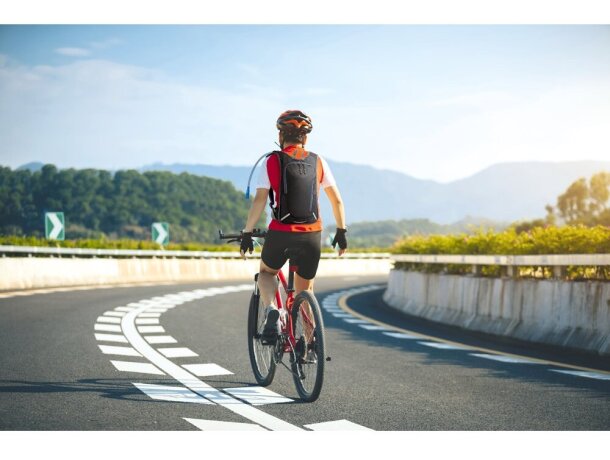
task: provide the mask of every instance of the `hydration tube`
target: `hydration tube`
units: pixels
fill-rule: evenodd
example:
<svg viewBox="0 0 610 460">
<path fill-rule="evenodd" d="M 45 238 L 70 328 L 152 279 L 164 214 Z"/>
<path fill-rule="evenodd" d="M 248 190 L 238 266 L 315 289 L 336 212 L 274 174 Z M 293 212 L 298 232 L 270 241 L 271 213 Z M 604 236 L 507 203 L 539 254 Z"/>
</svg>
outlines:
<svg viewBox="0 0 610 460">
<path fill-rule="evenodd" d="M 250 198 L 250 185 L 252 176 L 258 164 L 262 159 L 272 155 L 272 153 L 266 153 L 259 158 L 254 165 L 250 173 L 248 181 L 247 188 L 245 194 L 245 198 L 248 199 Z"/>
</svg>

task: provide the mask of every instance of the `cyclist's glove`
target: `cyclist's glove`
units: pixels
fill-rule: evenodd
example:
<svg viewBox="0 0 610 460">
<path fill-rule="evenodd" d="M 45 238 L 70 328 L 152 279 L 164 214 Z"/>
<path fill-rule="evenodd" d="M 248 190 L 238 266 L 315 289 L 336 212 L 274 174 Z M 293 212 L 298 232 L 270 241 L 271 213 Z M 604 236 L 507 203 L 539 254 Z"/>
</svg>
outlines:
<svg viewBox="0 0 610 460">
<path fill-rule="evenodd" d="M 240 252 L 242 252 L 245 254 L 249 251 L 250 255 L 253 251 L 253 247 L 252 232 L 242 232 L 242 235 L 240 247 Z"/>
<path fill-rule="evenodd" d="M 338 243 L 340 249 L 346 249 L 347 247 L 347 242 L 346 237 L 347 229 L 337 228 L 336 231 L 334 238 L 332 242 L 332 246 L 334 249 Z"/>
</svg>

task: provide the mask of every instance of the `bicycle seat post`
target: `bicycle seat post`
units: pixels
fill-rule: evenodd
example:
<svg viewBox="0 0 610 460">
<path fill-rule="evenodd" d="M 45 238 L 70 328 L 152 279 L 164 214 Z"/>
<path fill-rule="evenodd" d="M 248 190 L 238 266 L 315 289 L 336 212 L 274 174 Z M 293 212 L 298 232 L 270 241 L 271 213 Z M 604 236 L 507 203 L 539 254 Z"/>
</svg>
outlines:
<svg viewBox="0 0 610 460">
<path fill-rule="evenodd" d="M 285 253 L 288 257 L 289 269 L 288 281 L 287 286 L 287 292 L 293 292 L 295 291 L 294 284 L 294 273 L 298 270 L 298 266 L 294 265 L 292 262 L 291 254 L 291 250 L 286 248 Z"/>
</svg>

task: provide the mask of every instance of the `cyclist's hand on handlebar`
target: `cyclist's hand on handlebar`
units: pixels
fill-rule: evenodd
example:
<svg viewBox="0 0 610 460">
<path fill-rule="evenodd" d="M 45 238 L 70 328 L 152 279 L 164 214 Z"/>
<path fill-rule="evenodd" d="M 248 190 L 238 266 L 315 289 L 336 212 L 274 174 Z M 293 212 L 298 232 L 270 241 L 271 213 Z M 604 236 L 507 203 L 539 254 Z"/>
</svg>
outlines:
<svg viewBox="0 0 610 460">
<path fill-rule="evenodd" d="M 346 237 L 347 229 L 343 228 L 337 228 L 334 238 L 332 242 L 332 246 L 334 249 L 338 243 L 339 247 L 339 256 L 342 256 L 346 252 L 347 246 L 347 241 Z"/>
<path fill-rule="evenodd" d="M 251 255 L 253 251 L 253 247 L 252 232 L 242 232 L 242 235 L 240 247 L 240 253 L 243 259 L 247 258 L 246 257 L 246 252 L 249 252 Z"/>
</svg>

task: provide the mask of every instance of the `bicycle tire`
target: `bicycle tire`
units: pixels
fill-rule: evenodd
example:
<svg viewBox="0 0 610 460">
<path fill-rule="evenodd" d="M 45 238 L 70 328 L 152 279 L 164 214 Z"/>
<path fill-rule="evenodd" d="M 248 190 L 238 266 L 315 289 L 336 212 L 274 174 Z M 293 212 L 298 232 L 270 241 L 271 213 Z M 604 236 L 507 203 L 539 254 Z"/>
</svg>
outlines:
<svg viewBox="0 0 610 460">
<path fill-rule="evenodd" d="M 262 329 L 265 322 L 265 317 L 264 306 L 260 306 L 260 295 L 253 293 L 250 300 L 247 329 L 248 347 L 250 363 L 257 383 L 262 386 L 267 386 L 272 383 L 276 370 L 276 363 L 274 359 L 274 346 L 262 345 L 259 334 Z"/>
<path fill-rule="evenodd" d="M 292 308 L 292 321 L 294 337 L 298 344 L 300 340 L 307 344 L 304 357 L 298 352 L 296 358 L 292 364 L 293 378 L 298 394 L 304 402 L 312 402 L 318 399 L 323 385 L 326 356 L 324 326 L 319 305 L 314 295 L 308 291 L 303 291 L 296 296 Z M 313 324 L 307 320 L 309 316 L 313 316 Z M 307 311 L 307 304 L 311 308 Z M 303 345 L 297 345 L 297 349 Z"/>
</svg>

